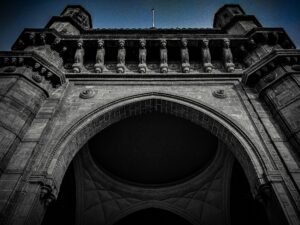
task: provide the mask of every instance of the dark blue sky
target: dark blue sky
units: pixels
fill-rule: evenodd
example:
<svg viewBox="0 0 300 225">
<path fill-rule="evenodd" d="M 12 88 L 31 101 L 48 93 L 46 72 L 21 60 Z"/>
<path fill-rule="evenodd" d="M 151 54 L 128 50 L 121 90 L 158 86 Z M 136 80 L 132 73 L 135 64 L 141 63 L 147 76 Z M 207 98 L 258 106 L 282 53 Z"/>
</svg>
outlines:
<svg viewBox="0 0 300 225">
<path fill-rule="evenodd" d="M 80 4 L 86 8 L 92 15 L 93 23 L 94 28 L 113 28 L 126 27 L 130 28 L 134 27 L 139 28 L 151 27 L 151 9 L 153 6 L 156 10 L 156 27 L 212 27 L 214 13 L 223 5 L 227 3 L 239 3 L 244 9 L 246 13 L 255 15 L 262 24 L 266 27 L 284 27 L 298 48 L 300 48 L 300 0 L 234 0 L 230 1 L 220 0 L 210 0 L 206 1 L 200 0 L 78 0 L 74 1 L 58 0 L 0 0 L 0 50 L 9 50 L 13 43 L 24 28 L 42 28 L 52 16 L 59 15 L 67 4 Z"/>
</svg>

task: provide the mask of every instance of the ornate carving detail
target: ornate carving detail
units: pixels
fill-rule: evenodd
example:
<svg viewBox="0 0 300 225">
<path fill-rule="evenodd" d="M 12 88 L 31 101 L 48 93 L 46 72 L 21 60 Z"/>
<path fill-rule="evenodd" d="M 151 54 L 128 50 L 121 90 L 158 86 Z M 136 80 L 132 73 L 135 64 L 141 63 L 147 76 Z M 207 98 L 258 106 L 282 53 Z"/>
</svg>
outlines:
<svg viewBox="0 0 300 225">
<path fill-rule="evenodd" d="M 265 77 L 264 77 L 263 81 L 264 79 L 264 82 L 269 83 L 275 80 L 277 76 L 277 74 L 275 71 L 271 73 Z"/>
<path fill-rule="evenodd" d="M 187 39 L 183 38 L 184 39 L 181 39 L 182 46 L 181 51 L 181 56 L 182 68 L 182 72 L 184 73 L 188 73 L 190 70 L 189 56 L 189 52 L 188 47 L 187 48 L 188 43 Z"/>
<path fill-rule="evenodd" d="M 86 89 L 81 92 L 79 96 L 80 98 L 84 99 L 88 99 L 94 97 L 96 93 L 94 90 L 89 88 L 90 89 Z"/>
<path fill-rule="evenodd" d="M 211 57 L 209 47 L 209 40 L 205 38 L 205 39 L 202 40 L 202 46 L 201 50 L 202 62 L 204 69 L 205 72 L 211 72 L 213 67 L 211 63 Z"/>
<path fill-rule="evenodd" d="M 226 98 L 227 96 L 224 90 L 223 89 L 220 89 L 213 91 L 213 93 L 212 93 L 214 97 L 222 99 Z"/>
<path fill-rule="evenodd" d="M 42 81 L 42 77 L 38 74 L 33 74 L 32 77 L 32 79 L 38 83 L 41 83 Z"/>
<path fill-rule="evenodd" d="M 77 43 L 77 49 L 75 53 L 74 60 L 74 64 L 72 66 L 74 74 L 75 73 L 80 73 L 82 71 L 83 63 L 84 52 L 83 45 L 83 40 L 81 39 L 79 39 Z"/>
<path fill-rule="evenodd" d="M 139 62 L 138 69 L 140 73 L 146 73 L 147 69 L 146 61 L 147 53 L 146 44 L 146 40 L 144 39 L 140 39 L 139 57 Z"/>
<path fill-rule="evenodd" d="M 117 62 L 117 73 L 124 73 L 125 71 L 125 63 L 126 53 L 125 44 L 125 40 L 121 39 L 118 42 L 119 46 L 117 60 L 118 64 Z"/>
<path fill-rule="evenodd" d="M 166 46 L 167 48 L 167 41 L 164 39 L 163 38 L 160 42 L 161 47 L 160 50 L 160 72 L 163 73 L 167 73 L 168 71 L 168 54 Z"/>
<path fill-rule="evenodd" d="M 224 38 L 223 41 L 223 57 L 224 65 L 226 69 L 227 72 L 233 72 L 235 70 L 235 66 L 233 62 L 233 58 L 232 53 L 230 47 L 230 40 L 228 38 Z"/>
<path fill-rule="evenodd" d="M 102 73 L 104 69 L 104 59 L 105 55 L 104 42 L 102 39 L 99 39 L 98 42 L 98 47 L 96 55 L 96 64 L 94 66 L 96 74 L 97 73 Z"/>
<path fill-rule="evenodd" d="M 29 35 L 30 44 L 35 45 L 35 36 L 36 36 L 34 32 L 30 32 Z"/>
<path fill-rule="evenodd" d="M 42 45 L 46 45 L 46 34 L 45 33 L 41 33 L 40 36 L 40 40 L 41 38 Z"/>
<path fill-rule="evenodd" d="M 5 67 L 4 72 L 12 73 L 16 71 L 16 67 L 14 66 L 10 66 L 6 68 Z"/>
<path fill-rule="evenodd" d="M 41 187 L 40 199 L 44 204 L 46 207 L 56 199 L 55 195 L 53 193 L 53 187 L 51 185 L 47 184 L 42 184 Z"/>
</svg>

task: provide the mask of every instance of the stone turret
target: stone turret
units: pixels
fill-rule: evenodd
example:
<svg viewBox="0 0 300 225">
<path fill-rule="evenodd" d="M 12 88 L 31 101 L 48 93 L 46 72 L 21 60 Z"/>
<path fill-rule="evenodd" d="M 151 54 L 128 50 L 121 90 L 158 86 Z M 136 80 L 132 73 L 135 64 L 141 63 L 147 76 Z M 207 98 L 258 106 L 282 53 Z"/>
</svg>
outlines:
<svg viewBox="0 0 300 225">
<path fill-rule="evenodd" d="M 216 28 L 220 28 L 226 30 L 228 33 L 233 34 L 243 34 L 256 27 L 261 27 L 261 23 L 257 20 L 255 16 L 251 15 L 247 15 L 241 7 L 240 5 L 236 4 L 227 4 L 222 7 L 215 13 L 213 27 Z"/>
<path fill-rule="evenodd" d="M 85 30 L 91 29 L 92 27 L 92 21 L 91 16 L 88 11 L 81 6 L 79 5 L 68 5 L 62 12 L 60 16 L 55 16 L 51 18 L 51 19 L 46 26 L 46 28 L 52 28 L 56 30 L 61 33 L 71 35 L 76 35 L 80 34 L 80 31 Z"/>
</svg>

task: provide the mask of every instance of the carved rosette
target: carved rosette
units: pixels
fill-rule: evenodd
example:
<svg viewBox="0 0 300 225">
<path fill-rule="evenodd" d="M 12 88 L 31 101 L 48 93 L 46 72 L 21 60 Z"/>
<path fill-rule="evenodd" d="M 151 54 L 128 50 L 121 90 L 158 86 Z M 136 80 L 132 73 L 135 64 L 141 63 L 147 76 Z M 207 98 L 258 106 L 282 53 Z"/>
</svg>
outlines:
<svg viewBox="0 0 300 225">
<path fill-rule="evenodd" d="M 209 40 L 205 38 L 201 41 L 202 46 L 201 50 L 202 62 L 205 73 L 206 72 L 210 73 L 212 70 L 213 66 L 211 62 L 211 56 L 209 46 Z"/>
<path fill-rule="evenodd" d="M 40 83 L 42 82 L 42 76 L 38 74 L 34 74 L 33 73 L 32 78 L 35 82 Z"/>
<path fill-rule="evenodd" d="M 182 65 L 181 63 L 182 68 L 182 72 L 185 73 L 189 73 L 190 69 L 189 56 L 188 46 L 187 48 L 188 43 L 187 39 L 183 38 L 184 39 L 181 39 L 182 48 L 181 49 L 181 57 Z"/>
<path fill-rule="evenodd" d="M 84 90 L 80 93 L 79 97 L 83 99 L 87 99 L 92 98 L 94 97 L 96 93 L 95 90 L 89 88 Z"/>
<path fill-rule="evenodd" d="M 99 39 L 98 42 L 98 47 L 96 55 L 96 65 L 95 63 L 94 68 L 96 73 L 102 73 L 104 69 L 104 59 L 105 55 L 104 42 L 102 39 Z"/>
<path fill-rule="evenodd" d="M 167 45 L 167 41 L 164 39 L 163 38 L 160 42 L 161 47 L 160 50 L 160 72 L 163 73 L 167 73 L 168 71 L 168 60 Z"/>
<path fill-rule="evenodd" d="M 230 47 L 230 40 L 228 38 L 224 38 L 223 41 L 223 59 L 225 68 L 227 72 L 233 72 L 235 70 L 235 66 L 233 62 L 233 58 L 232 53 Z"/>
<path fill-rule="evenodd" d="M 139 63 L 138 67 L 139 73 L 146 73 L 147 69 L 146 60 L 147 54 L 146 45 L 146 41 L 145 39 L 141 39 L 140 41 L 139 56 Z"/>
<path fill-rule="evenodd" d="M 117 61 L 118 59 L 117 68 L 117 73 L 124 73 L 125 71 L 125 63 L 126 53 L 125 44 L 125 40 L 122 39 L 118 41 L 119 46 L 118 53 L 118 57 Z"/>
<path fill-rule="evenodd" d="M 74 58 L 74 64 L 72 66 L 74 74 L 75 73 L 80 73 L 82 71 L 83 65 L 84 52 L 83 45 L 83 40 L 79 39 L 77 43 L 77 47 Z"/>
<path fill-rule="evenodd" d="M 227 96 L 224 90 L 223 89 L 220 89 L 213 91 L 213 93 L 212 93 L 214 97 L 222 99 L 226 98 Z"/>
</svg>

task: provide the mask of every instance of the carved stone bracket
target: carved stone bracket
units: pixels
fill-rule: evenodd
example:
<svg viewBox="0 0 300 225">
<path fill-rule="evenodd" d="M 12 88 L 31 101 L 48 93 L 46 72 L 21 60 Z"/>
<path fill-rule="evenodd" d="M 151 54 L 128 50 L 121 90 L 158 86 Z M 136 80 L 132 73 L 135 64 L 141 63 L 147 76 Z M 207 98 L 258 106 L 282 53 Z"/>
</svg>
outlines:
<svg viewBox="0 0 300 225">
<path fill-rule="evenodd" d="M 209 46 L 209 40 L 205 38 L 203 39 L 202 40 L 202 46 L 201 50 L 202 62 L 204 69 L 204 71 L 210 73 L 212 70 L 213 66 L 211 62 L 211 58 Z"/>
<path fill-rule="evenodd" d="M 100 39 L 96 42 L 98 43 L 98 47 L 96 55 L 96 64 L 94 66 L 96 74 L 97 73 L 102 73 L 104 69 L 104 59 L 105 55 L 104 42 L 102 39 Z"/>
<path fill-rule="evenodd" d="M 46 207 L 55 200 L 56 200 L 56 197 L 53 192 L 53 187 L 51 185 L 43 183 L 42 185 L 41 183 L 41 188 L 40 199 L 42 202 Z"/>
<path fill-rule="evenodd" d="M 42 175 L 32 175 L 29 179 L 29 183 L 34 184 L 38 184 L 40 187 L 40 193 L 39 197 L 41 202 L 45 207 L 49 206 L 53 201 L 57 199 L 57 190 L 54 183 L 52 179 L 48 178 L 44 178 L 46 177 Z"/>
<path fill-rule="evenodd" d="M 146 40 L 144 39 L 140 39 L 140 43 L 139 56 L 139 63 L 138 67 L 139 73 L 146 73 L 147 69 L 146 61 L 147 53 L 146 44 Z"/>
<path fill-rule="evenodd" d="M 74 64 L 72 66 L 74 74 L 75 73 L 80 73 L 82 71 L 83 65 L 84 50 L 83 47 L 83 40 L 79 39 L 77 43 L 77 49 L 75 53 L 74 60 Z"/>
<path fill-rule="evenodd" d="M 125 65 L 126 53 L 125 44 L 125 40 L 121 39 L 118 42 L 119 47 L 118 52 L 117 63 L 118 61 L 117 66 L 117 73 L 124 73 L 125 71 Z"/>
<path fill-rule="evenodd" d="M 168 56 L 167 45 L 167 41 L 164 39 L 163 38 L 160 42 L 161 47 L 160 50 L 160 72 L 163 73 L 167 73 L 168 71 Z"/>
<path fill-rule="evenodd" d="M 223 57 L 224 65 L 225 67 L 227 72 L 233 72 L 235 70 L 235 66 L 233 62 L 233 58 L 232 53 L 230 47 L 230 40 L 226 38 L 224 38 L 223 41 Z"/>
<path fill-rule="evenodd" d="M 182 46 L 181 51 L 182 70 L 183 73 L 189 73 L 190 69 L 189 57 L 189 53 L 188 46 L 187 48 L 188 43 L 187 39 L 183 38 L 184 39 L 181 39 Z"/>
</svg>

